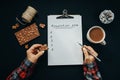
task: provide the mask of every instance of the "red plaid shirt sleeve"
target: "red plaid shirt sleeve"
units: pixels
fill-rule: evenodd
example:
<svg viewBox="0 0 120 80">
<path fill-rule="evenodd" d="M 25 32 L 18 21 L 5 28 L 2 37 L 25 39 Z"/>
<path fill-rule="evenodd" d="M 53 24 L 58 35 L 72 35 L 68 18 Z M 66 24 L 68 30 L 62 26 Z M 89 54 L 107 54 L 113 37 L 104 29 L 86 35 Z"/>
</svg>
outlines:
<svg viewBox="0 0 120 80">
<path fill-rule="evenodd" d="M 31 74 L 33 70 L 33 68 L 35 64 L 34 64 L 31 62 L 26 58 L 21 64 L 21 65 L 12 72 L 6 79 L 7 80 L 22 80 L 26 78 L 31 75 Z"/>
<path fill-rule="evenodd" d="M 97 66 L 96 62 L 92 62 L 94 63 L 87 64 L 83 66 L 84 73 L 85 79 L 86 80 L 102 80 L 102 78 Z"/>
<path fill-rule="evenodd" d="M 21 65 L 12 72 L 6 79 L 7 80 L 22 80 L 30 76 L 33 70 L 33 68 L 35 64 L 34 64 L 31 62 L 26 58 L 21 64 Z M 102 78 L 97 66 L 96 62 L 94 62 L 89 64 L 83 65 L 83 68 L 84 72 L 85 80 L 102 80 Z"/>
</svg>

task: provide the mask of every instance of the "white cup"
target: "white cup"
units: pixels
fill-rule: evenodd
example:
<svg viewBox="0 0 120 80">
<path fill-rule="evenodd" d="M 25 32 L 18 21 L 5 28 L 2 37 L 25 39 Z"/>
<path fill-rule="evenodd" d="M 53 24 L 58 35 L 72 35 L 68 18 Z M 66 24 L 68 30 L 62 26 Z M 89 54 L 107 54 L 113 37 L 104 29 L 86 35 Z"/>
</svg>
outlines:
<svg viewBox="0 0 120 80">
<path fill-rule="evenodd" d="M 94 26 L 90 28 L 87 33 L 87 37 L 88 41 L 90 41 L 92 43 L 99 44 L 99 43 L 103 45 L 106 45 L 106 43 L 105 39 L 106 35 L 104 29 L 102 27 L 98 26 Z"/>
</svg>

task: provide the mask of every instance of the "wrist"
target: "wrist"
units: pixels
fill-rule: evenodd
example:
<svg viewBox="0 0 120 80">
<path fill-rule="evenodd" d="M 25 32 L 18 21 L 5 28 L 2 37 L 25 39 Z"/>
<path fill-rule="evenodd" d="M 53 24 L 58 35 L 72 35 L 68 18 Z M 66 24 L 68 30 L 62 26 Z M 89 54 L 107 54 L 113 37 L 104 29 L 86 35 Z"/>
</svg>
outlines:
<svg viewBox="0 0 120 80">
<path fill-rule="evenodd" d="M 32 58 L 27 57 L 27 58 L 31 63 L 35 64 L 37 62 L 37 58 L 36 60 Z"/>
<path fill-rule="evenodd" d="M 87 67 L 92 68 L 97 65 L 96 64 L 95 62 L 91 62 L 91 63 L 86 64 Z"/>
<path fill-rule="evenodd" d="M 27 58 L 24 59 L 24 64 L 29 67 L 35 64 L 32 62 Z"/>
</svg>

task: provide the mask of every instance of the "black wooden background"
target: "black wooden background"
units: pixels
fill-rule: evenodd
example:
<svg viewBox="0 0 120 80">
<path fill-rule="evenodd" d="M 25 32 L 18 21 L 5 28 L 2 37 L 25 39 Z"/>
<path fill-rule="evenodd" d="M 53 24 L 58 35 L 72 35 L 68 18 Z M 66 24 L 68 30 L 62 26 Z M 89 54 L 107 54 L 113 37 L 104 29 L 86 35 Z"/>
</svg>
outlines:
<svg viewBox="0 0 120 80">
<path fill-rule="evenodd" d="M 52 14 L 62 14 L 62 9 L 67 9 L 69 14 L 78 14 L 82 15 L 83 38 L 83 43 L 91 46 L 99 53 L 99 57 L 100 57 L 102 61 L 101 63 L 97 62 L 103 78 L 103 80 L 119 80 L 120 70 L 120 54 L 119 50 L 120 38 L 119 33 L 120 35 L 120 5 L 118 1 L 114 0 L 13 0 L 3 0 L 5 1 L 0 1 L 0 80 L 5 80 L 6 77 L 16 68 L 17 68 L 26 56 L 26 50 L 24 46 L 20 46 L 16 38 L 15 37 L 14 33 L 25 27 L 26 26 L 20 26 L 18 29 L 14 30 L 10 27 L 16 23 L 15 17 L 17 16 L 21 16 L 21 15 L 27 7 L 27 6 L 31 5 L 32 6 L 38 10 L 38 13 L 32 22 L 36 22 L 38 26 L 40 22 L 41 23 L 45 23 L 46 24 L 46 28 L 43 29 L 39 28 L 40 33 L 41 35 L 40 37 L 33 40 L 28 43 L 30 47 L 33 43 L 43 43 L 41 44 L 47 43 L 47 19 L 47 15 Z M 83 80 L 83 73 L 82 66 L 66 66 L 48 67 L 47 64 L 47 50 L 46 53 L 39 59 L 37 64 L 32 76 L 31 76 L 29 80 Z M 97 25 L 103 27 L 106 32 L 106 36 L 105 41 L 106 39 L 107 45 L 103 46 L 99 44 L 93 44 L 89 42 L 86 38 L 86 34 L 88 29 L 95 25 Z M 99 15 L 101 11 L 106 10 L 104 9 L 109 9 L 113 11 L 115 15 L 115 20 L 111 23 L 106 25 L 101 23 L 99 19 Z"/>
</svg>

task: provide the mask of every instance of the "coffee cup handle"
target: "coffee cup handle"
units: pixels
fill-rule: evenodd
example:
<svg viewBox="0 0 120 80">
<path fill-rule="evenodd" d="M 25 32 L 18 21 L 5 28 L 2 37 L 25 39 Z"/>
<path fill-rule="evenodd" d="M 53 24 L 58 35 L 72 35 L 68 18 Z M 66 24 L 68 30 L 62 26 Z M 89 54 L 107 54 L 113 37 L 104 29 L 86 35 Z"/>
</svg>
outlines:
<svg viewBox="0 0 120 80">
<path fill-rule="evenodd" d="M 104 39 L 104 41 L 99 44 L 103 45 L 106 45 L 106 41 Z"/>
</svg>

